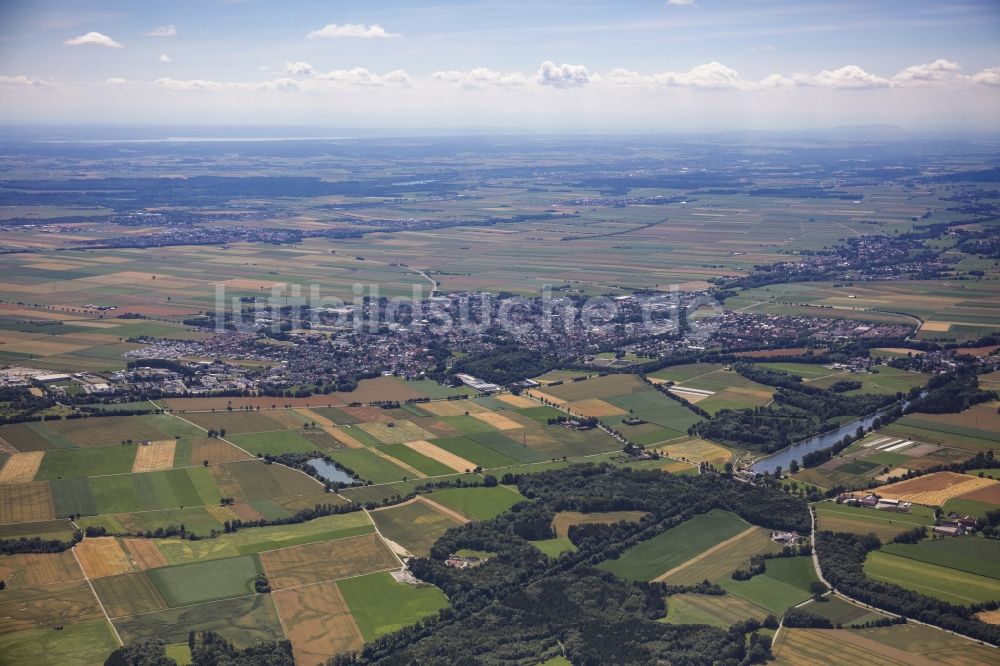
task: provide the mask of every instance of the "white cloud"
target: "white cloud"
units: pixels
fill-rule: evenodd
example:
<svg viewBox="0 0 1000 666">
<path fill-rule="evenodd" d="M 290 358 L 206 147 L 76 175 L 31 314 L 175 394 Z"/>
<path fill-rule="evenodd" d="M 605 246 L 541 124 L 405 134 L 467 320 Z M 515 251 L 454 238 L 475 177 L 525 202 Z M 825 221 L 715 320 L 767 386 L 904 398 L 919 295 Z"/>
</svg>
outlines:
<svg viewBox="0 0 1000 666">
<path fill-rule="evenodd" d="M 686 87 L 720 89 L 735 89 L 742 88 L 748 85 L 735 70 L 720 63 L 714 61 L 706 64 L 699 65 L 686 72 L 674 72 L 670 71 L 648 75 L 642 75 L 636 72 L 622 69 L 613 70 L 609 76 L 609 80 L 615 83 L 625 85 L 651 87 Z"/>
<path fill-rule="evenodd" d="M 159 26 L 144 34 L 147 36 L 154 37 L 172 37 L 176 35 L 177 31 L 175 25 L 171 24 Z"/>
<path fill-rule="evenodd" d="M 816 75 L 809 75 L 799 74 L 792 77 L 795 85 L 810 87 L 817 87 L 851 89 L 880 88 L 887 87 L 891 84 L 890 80 L 870 73 L 855 65 L 848 65 L 832 71 L 825 70 Z"/>
<path fill-rule="evenodd" d="M 123 48 L 122 44 L 117 42 L 107 35 L 97 32 L 92 31 L 74 38 L 65 40 L 64 44 L 70 46 L 97 46 L 109 48 Z"/>
<path fill-rule="evenodd" d="M 456 84 L 461 87 L 476 89 L 490 87 L 517 87 L 528 84 L 527 78 L 520 72 L 505 73 L 494 71 L 484 67 L 477 67 L 467 71 L 452 70 L 435 72 L 432 76 L 433 80 Z"/>
<path fill-rule="evenodd" d="M 120 86 L 124 85 L 128 83 L 126 79 L 118 77 L 113 77 L 105 80 L 103 85 L 114 86 Z"/>
<path fill-rule="evenodd" d="M 308 63 L 304 62 L 294 62 L 286 61 L 282 73 L 286 75 L 299 76 L 309 76 L 315 73 L 315 69 Z"/>
<path fill-rule="evenodd" d="M 314 80 L 338 84 L 346 84 L 358 86 L 381 86 L 387 84 L 406 86 L 410 85 L 411 79 L 404 70 L 396 70 L 380 76 L 362 67 L 357 67 L 349 70 L 334 70 L 329 72 L 317 74 Z"/>
<path fill-rule="evenodd" d="M 971 78 L 972 82 L 983 85 L 994 86 L 1000 86 L 1000 67 L 994 67 L 992 68 L 985 69 L 975 74 Z"/>
<path fill-rule="evenodd" d="M 159 57 L 159 61 L 165 63 L 171 62 L 171 58 L 166 54 L 161 54 Z"/>
<path fill-rule="evenodd" d="M 893 77 L 893 81 L 901 83 L 914 82 L 937 82 L 950 80 L 956 78 L 961 69 L 958 64 L 944 59 L 939 59 L 931 63 L 914 65 L 906 68 Z"/>
<path fill-rule="evenodd" d="M 30 77 L 23 75 L 10 76 L 0 75 L 0 86 L 7 87 L 19 87 L 40 88 L 51 87 L 52 84 L 36 77 Z"/>
<path fill-rule="evenodd" d="M 399 37 L 399 34 L 387 32 L 383 27 L 377 24 L 368 25 L 366 24 L 339 24 L 331 23 L 320 29 L 309 32 L 306 36 L 306 39 L 328 38 L 362 38 L 366 39 L 389 38 Z"/>
<path fill-rule="evenodd" d="M 695 0 L 667 0 L 667 6 L 691 6 L 695 5 Z"/>
<path fill-rule="evenodd" d="M 564 63 L 560 67 L 549 61 L 545 61 L 541 65 L 537 73 L 536 81 L 541 85 L 548 85 L 558 88 L 578 87 L 586 85 L 591 79 L 586 67 L 582 65 L 572 65 Z"/>
<path fill-rule="evenodd" d="M 292 79 L 282 78 L 258 82 L 242 83 L 225 83 L 207 80 L 196 79 L 190 80 L 181 80 L 165 77 L 154 80 L 154 85 L 174 91 L 193 92 L 246 92 L 269 91 L 294 91 L 299 89 L 299 82 Z"/>
</svg>

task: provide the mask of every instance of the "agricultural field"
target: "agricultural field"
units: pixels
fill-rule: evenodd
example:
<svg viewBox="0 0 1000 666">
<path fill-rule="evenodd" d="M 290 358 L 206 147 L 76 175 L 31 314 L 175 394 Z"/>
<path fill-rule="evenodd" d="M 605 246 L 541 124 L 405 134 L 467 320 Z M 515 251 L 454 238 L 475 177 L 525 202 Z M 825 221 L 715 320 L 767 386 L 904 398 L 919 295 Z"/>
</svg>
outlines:
<svg viewBox="0 0 1000 666">
<path fill-rule="evenodd" d="M 726 302 L 728 309 L 746 308 L 751 312 L 813 316 L 834 316 L 876 321 L 895 321 L 912 324 L 921 319 L 920 337 L 936 339 L 966 339 L 980 337 L 1000 328 L 1000 303 L 992 282 L 920 281 L 901 280 L 889 282 L 869 282 L 849 286 L 823 282 L 792 283 L 751 289 Z M 912 318 L 892 313 L 905 312 Z"/>
<path fill-rule="evenodd" d="M 1000 599 L 1000 569 L 997 564 L 1000 550 L 994 541 L 973 537 L 926 540 L 914 545 L 892 544 L 870 554 L 865 563 L 865 572 L 868 577 L 896 584 L 923 594 L 959 605 L 968 605 L 974 603 Z"/>
<path fill-rule="evenodd" d="M 817 529 L 865 535 L 873 532 L 882 540 L 889 541 L 897 535 L 919 526 L 930 526 L 934 524 L 933 512 L 914 505 L 909 513 L 902 513 L 878 510 L 865 507 L 856 507 L 830 502 L 818 502 L 814 507 L 817 518 Z"/>
<path fill-rule="evenodd" d="M 775 389 L 750 380 L 720 364 L 699 363 L 671 366 L 649 374 L 649 378 L 653 381 L 673 381 L 672 392 L 712 414 L 722 409 L 743 409 L 766 405 L 771 399 Z"/>
<path fill-rule="evenodd" d="M 617 559 L 601 562 L 600 567 L 628 580 L 658 580 L 671 574 L 679 566 L 715 546 L 750 530 L 751 526 L 731 512 L 713 510 L 706 514 L 699 515 L 633 547 L 623 553 Z"/>
<path fill-rule="evenodd" d="M 765 610 L 739 597 L 727 594 L 720 595 L 679 594 L 670 596 L 667 600 L 667 615 L 662 621 L 673 624 L 705 624 L 727 630 L 732 624 L 749 619 L 763 620 L 769 614 Z"/>
<path fill-rule="evenodd" d="M 639 445 L 656 446 L 686 437 L 687 429 L 701 419 L 679 403 L 670 399 L 636 376 L 623 374 L 602 376 L 531 390 L 529 394 L 572 414 L 580 416 L 595 416 L 610 427 L 620 431 L 626 439 Z M 622 421 L 626 418 L 636 418 L 646 422 L 638 425 L 625 425 Z"/>
<path fill-rule="evenodd" d="M 795 629 L 783 630 L 773 649 L 776 659 L 773 663 L 779 666 L 855 666 L 859 664 L 884 664 L 892 666 L 931 666 L 935 664 L 986 664 L 995 662 L 995 648 L 985 646 L 931 627 L 907 625 L 867 629 Z"/>
<path fill-rule="evenodd" d="M 755 576 L 748 581 L 723 580 L 719 583 L 728 593 L 738 596 L 772 613 L 779 615 L 789 608 L 810 598 L 809 585 L 818 580 L 814 568 L 812 558 L 805 556 L 771 559 L 767 561 L 765 573 Z"/>
<path fill-rule="evenodd" d="M 513 487 L 499 485 L 491 488 L 482 487 L 472 488 L 458 488 L 439 490 L 424 497 L 451 509 L 474 521 L 481 521 L 490 519 L 506 511 L 511 507 L 524 499 Z"/>
<path fill-rule="evenodd" d="M 427 616 L 447 606 L 447 600 L 440 590 L 432 586 L 416 586 L 398 582 L 389 573 L 377 573 L 338 581 L 338 586 L 365 640 L 370 641 L 414 623 Z"/>
<path fill-rule="evenodd" d="M 801 470 L 793 475 L 793 479 L 824 488 L 839 486 L 858 489 L 868 487 L 872 481 L 884 482 L 891 477 L 900 477 L 909 470 L 919 471 L 932 467 L 957 463 L 968 459 L 981 449 L 977 446 L 971 446 L 962 438 L 951 436 L 943 438 L 927 430 L 912 426 L 914 417 L 929 416 L 915 413 L 874 432 L 819 466 Z M 969 418 L 969 414 L 965 412 L 958 415 L 935 415 Z"/>
<path fill-rule="evenodd" d="M 449 528 L 467 522 L 454 512 L 445 513 L 439 506 L 417 498 L 398 505 L 369 512 L 371 518 L 384 538 L 411 554 L 425 557 L 429 552 L 431 545 Z"/>
</svg>

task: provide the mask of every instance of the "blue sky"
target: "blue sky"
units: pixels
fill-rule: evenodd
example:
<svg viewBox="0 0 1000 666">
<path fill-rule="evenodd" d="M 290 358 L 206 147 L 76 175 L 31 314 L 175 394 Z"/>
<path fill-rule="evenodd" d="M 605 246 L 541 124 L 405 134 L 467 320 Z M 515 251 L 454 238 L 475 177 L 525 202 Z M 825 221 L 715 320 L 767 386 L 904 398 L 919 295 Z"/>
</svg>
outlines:
<svg viewBox="0 0 1000 666">
<path fill-rule="evenodd" d="M 277 2 L 270 0 L 90 2 L 0 0 L 0 122 L 229 122 L 413 128 L 451 126 L 624 131 L 804 127 L 886 121 L 917 128 L 986 127 L 1000 115 L 1000 6 L 996 0 L 947 2 L 821 2 L 694 0 L 531 2 Z"/>
</svg>

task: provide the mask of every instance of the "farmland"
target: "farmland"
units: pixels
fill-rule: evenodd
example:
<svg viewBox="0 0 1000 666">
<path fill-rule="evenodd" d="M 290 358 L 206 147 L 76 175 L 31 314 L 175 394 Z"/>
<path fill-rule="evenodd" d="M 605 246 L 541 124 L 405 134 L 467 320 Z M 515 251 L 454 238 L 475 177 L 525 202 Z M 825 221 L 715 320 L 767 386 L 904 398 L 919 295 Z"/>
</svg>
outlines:
<svg viewBox="0 0 1000 666">
<path fill-rule="evenodd" d="M 446 632 L 424 640 L 455 642 L 430 657 L 398 635 L 381 645 L 389 658 L 434 663 L 492 641 L 510 641 L 510 660 L 603 663 L 596 645 L 702 623 L 722 629 L 802 604 L 838 624 L 878 617 L 840 599 L 807 603 L 817 574 L 807 556 L 768 558 L 765 571 L 740 582 L 730 576 L 756 556 L 781 550 L 743 498 L 774 503 L 762 523 L 808 531 L 800 486 L 865 488 L 995 448 L 1000 425 L 994 400 L 955 414 L 908 414 L 814 468 L 798 471 L 782 495 L 764 480 L 740 485 L 713 470 L 741 463 L 747 454 L 694 435 L 691 428 L 723 410 L 764 408 L 777 392 L 730 369 L 740 358 L 801 376 L 809 387 L 888 396 L 924 385 L 962 355 L 933 345 L 917 351 L 930 365 L 910 371 L 867 360 L 869 342 L 876 356 L 907 360 L 906 344 L 970 340 L 999 329 L 996 264 L 957 247 L 967 234 L 993 230 L 992 220 L 968 207 L 995 208 L 992 196 L 974 197 L 968 183 L 934 184 L 938 172 L 981 167 L 986 148 L 942 166 L 940 154 L 903 168 L 894 145 L 747 146 L 740 140 L 715 157 L 698 142 L 597 144 L 552 138 L 524 152 L 485 140 L 465 150 L 429 137 L 407 145 L 354 142 L 233 146 L 223 158 L 200 146 L 73 147 L 110 160 L 57 157 L 64 148 L 46 142 L 44 167 L 10 152 L 11 176 L 1 184 L 0 356 L 13 389 L 0 410 L 13 416 L 21 400 L 45 405 L 0 425 L 0 537 L 83 538 L 66 552 L 0 555 L 0 663 L 102 662 L 117 643 L 157 638 L 183 654 L 190 631 L 213 630 L 240 647 L 287 638 L 299 663 L 316 664 L 431 617 L 454 601 Z M 1000 484 L 976 473 L 940 472 L 881 487 L 879 494 L 920 503 L 904 514 L 816 502 L 818 529 L 879 536 L 886 545 L 868 556 L 866 575 L 961 604 L 1000 598 L 994 542 L 976 537 L 889 545 L 901 532 L 934 523 L 932 506 L 978 517 L 1000 504 Z M 437 334 L 432 312 L 366 330 L 359 317 L 431 287 L 430 305 L 458 308 L 457 293 L 488 293 L 497 308 L 545 287 L 561 302 L 579 305 L 589 296 L 605 296 L 616 313 L 565 335 L 486 328 Z M 850 659 L 914 664 L 931 657 L 984 660 L 975 645 L 918 645 L 912 626 L 866 631 L 780 630 L 777 663 Z M 455 552 L 488 557 L 480 571 L 424 562 L 411 564 L 442 588 L 399 574 L 406 556 L 427 557 L 443 535 L 468 535 Z M 874 272 L 829 253 L 850 241 L 901 252 L 900 260 L 947 251 L 901 273 L 889 264 Z M 567 483 L 565 498 L 530 480 L 578 462 L 611 463 L 591 488 Z M 625 582 L 696 585 L 708 580 L 727 594 L 673 594 L 660 625 L 640 609 L 659 589 Z M 627 522 L 607 534 L 650 534 L 599 545 L 569 541 L 570 525 Z M 353 487 L 328 484 L 295 468 L 313 452 L 339 464 Z M 649 303 L 685 328 L 648 335 L 635 325 Z M 775 263 L 827 262 L 827 266 L 802 281 L 783 282 Z M 246 318 L 212 319 L 220 298 L 245 306 L 277 299 Z M 641 470 L 642 491 L 617 493 L 623 467 Z M 332 316 L 336 297 L 358 305 L 352 325 Z M 722 647 L 730 634 L 681 629 L 699 642 Z M 629 632 L 575 623 L 595 610 Z M 455 374 L 467 369 L 504 390 L 480 396 L 477 382 Z M 946 231 L 902 246 L 929 219 Z M 988 366 L 993 345 L 963 348 Z M 822 363 L 785 363 L 781 357 L 827 355 Z M 656 504 L 643 494 L 662 485 L 667 500 Z M 598 561 L 602 570 L 583 582 L 577 574 Z M 982 387 L 1000 387 L 995 373 L 980 377 Z M 623 658 L 640 663 L 658 647 Z M 323 309 L 310 324 L 292 318 Z M 316 288 L 323 308 L 302 295 Z M 698 660 L 719 660 L 706 646 Z"/>
<path fill-rule="evenodd" d="M 903 547 L 871 553 L 865 563 L 865 574 L 871 578 L 896 584 L 923 594 L 959 605 L 963 605 L 1000 599 L 1000 581 L 993 561 L 971 566 L 967 557 L 960 557 L 954 566 L 949 559 L 940 557 L 946 550 L 929 548 L 930 544 L 919 544 L 908 550 Z M 963 568 L 984 571 L 987 575 L 963 570 Z M 996 548 L 988 548 L 991 554 L 995 554 Z"/>
<path fill-rule="evenodd" d="M 746 531 L 750 526 L 732 513 L 720 511 L 713 511 L 695 517 L 640 544 L 622 554 L 618 559 L 605 561 L 600 567 L 629 580 L 653 580 L 719 543 Z"/>
</svg>

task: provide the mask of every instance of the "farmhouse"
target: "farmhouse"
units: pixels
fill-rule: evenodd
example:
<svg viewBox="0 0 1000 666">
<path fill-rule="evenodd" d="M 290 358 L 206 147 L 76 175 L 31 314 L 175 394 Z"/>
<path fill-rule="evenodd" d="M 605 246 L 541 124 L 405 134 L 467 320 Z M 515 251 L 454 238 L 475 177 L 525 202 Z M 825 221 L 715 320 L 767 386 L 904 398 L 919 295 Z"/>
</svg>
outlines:
<svg viewBox="0 0 1000 666">
<path fill-rule="evenodd" d="M 946 536 L 962 536 L 965 532 L 965 527 L 957 522 L 947 521 L 933 527 L 933 533 Z"/>
<path fill-rule="evenodd" d="M 499 392 L 502 388 L 494 384 L 489 383 L 470 375 L 464 374 L 457 374 L 458 379 L 471 388 L 481 393 L 492 393 Z"/>
</svg>

